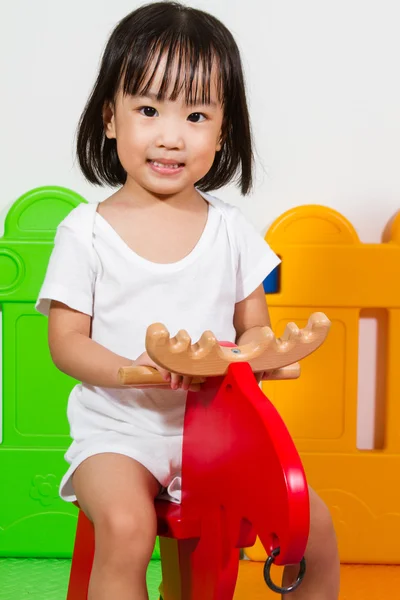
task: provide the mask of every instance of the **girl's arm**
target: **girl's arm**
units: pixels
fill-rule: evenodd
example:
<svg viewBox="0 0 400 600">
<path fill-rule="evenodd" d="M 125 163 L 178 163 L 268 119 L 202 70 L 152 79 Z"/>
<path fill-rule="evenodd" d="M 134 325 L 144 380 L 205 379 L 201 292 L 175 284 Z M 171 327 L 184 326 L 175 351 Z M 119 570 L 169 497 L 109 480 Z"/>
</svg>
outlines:
<svg viewBox="0 0 400 600">
<path fill-rule="evenodd" d="M 90 338 L 91 322 L 90 316 L 74 310 L 59 302 L 52 301 L 49 316 L 48 331 L 50 351 L 53 361 L 59 370 L 82 382 L 95 386 L 115 388 L 122 387 L 118 378 L 118 371 L 121 366 L 132 366 L 133 361 L 112 352 Z"/>
<path fill-rule="evenodd" d="M 236 304 L 234 316 L 234 325 L 237 333 L 236 342 L 239 345 L 244 344 L 257 339 L 261 328 L 266 326 L 270 326 L 270 319 L 268 309 L 265 298 L 265 293 L 262 284 L 255 291 L 242 301 Z M 256 374 L 256 380 L 259 382 L 266 377 L 267 372 Z"/>
<path fill-rule="evenodd" d="M 118 377 L 118 372 L 121 367 L 128 366 L 149 366 L 157 369 L 165 380 L 165 386 L 157 384 L 156 388 L 176 389 L 180 388 L 195 391 L 199 390 L 199 384 L 191 384 L 191 377 L 182 377 L 176 374 L 172 374 L 155 364 L 145 351 L 134 361 L 114 353 L 90 338 L 91 324 L 91 316 L 74 310 L 60 302 L 52 301 L 49 314 L 49 322 L 48 331 L 50 352 L 54 363 L 59 370 L 84 383 L 95 386 L 109 388 L 119 388 L 126 387 L 121 384 Z"/>
<path fill-rule="evenodd" d="M 245 344 L 256 339 L 261 328 L 266 326 L 270 326 L 270 319 L 268 309 L 265 298 L 265 294 L 262 284 L 255 291 L 242 301 L 237 303 L 235 307 L 234 318 L 234 325 L 236 332 L 236 343 L 239 345 Z"/>
</svg>

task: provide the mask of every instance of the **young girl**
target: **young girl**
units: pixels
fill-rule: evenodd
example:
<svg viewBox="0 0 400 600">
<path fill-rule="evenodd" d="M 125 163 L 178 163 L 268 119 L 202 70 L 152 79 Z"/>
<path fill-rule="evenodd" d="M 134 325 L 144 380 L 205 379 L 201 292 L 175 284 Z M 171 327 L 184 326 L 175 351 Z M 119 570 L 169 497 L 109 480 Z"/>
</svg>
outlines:
<svg viewBox="0 0 400 600">
<path fill-rule="evenodd" d="M 269 321 L 262 281 L 280 260 L 238 210 L 207 193 L 237 178 L 243 195 L 250 191 L 252 180 L 252 152 L 249 120 L 240 57 L 233 36 L 217 19 L 203 12 L 171 2 L 158 2 L 143 6 L 125 17 L 114 30 L 105 49 L 98 78 L 80 121 L 77 144 L 80 167 L 90 183 L 118 186 L 118 191 L 100 204 L 79 205 L 58 227 L 55 245 L 38 301 L 38 310 L 49 317 L 49 344 L 54 363 L 62 371 L 82 382 L 74 388 L 69 398 L 68 415 L 73 441 L 65 456 L 70 466 L 61 483 L 60 494 L 69 503 L 76 500 L 94 524 L 96 549 L 89 591 L 89 600 L 143 600 L 148 598 L 144 576 L 155 543 L 156 527 L 154 500 L 161 492 L 179 502 L 182 431 L 186 395 L 192 380 L 161 370 L 167 389 L 126 389 L 121 387 L 117 372 L 122 365 L 154 365 L 144 350 L 146 328 L 155 321 L 164 323 L 172 335 L 185 328 L 194 342 L 208 329 L 218 338 L 243 344 L 253 339 Z M 336 600 L 338 596 L 338 557 L 335 536 L 328 510 L 311 489 L 311 528 L 306 556 L 308 567 L 304 583 L 292 594 L 293 600 Z M 283 581 L 286 586 L 297 577 L 298 565 L 286 566 Z"/>
</svg>

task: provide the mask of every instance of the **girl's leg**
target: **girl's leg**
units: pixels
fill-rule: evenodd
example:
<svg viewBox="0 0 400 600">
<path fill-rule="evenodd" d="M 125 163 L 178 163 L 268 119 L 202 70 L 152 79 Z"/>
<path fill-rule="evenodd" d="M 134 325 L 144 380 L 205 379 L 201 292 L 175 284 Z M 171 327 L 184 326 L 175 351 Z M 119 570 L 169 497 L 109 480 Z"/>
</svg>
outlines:
<svg viewBox="0 0 400 600">
<path fill-rule="evenodd" d="M 147 600 L 146 571 L 154 546 L 156 534 L 156 520 L 154 500 L 160 489 L 160 485 L 147 469 L 134 460 L 124 455 L 112 453 L 105 453 L 90 457 L 78 467 L 73 476 L 73 485 L 80 507 L 94 524 L 95 536 L 95 553 L 87 600 Z"/>
<path fill-rule="evenodd" d="M 309 487 L 310 501 L 310 531 L 308 543 L 305 554 L 306 564 L 306 574 L 298 589 L 289 595 L 291 600 L 339 600 L 340 566 L 336 537 L 331 517 L 328 508 L 314 491 Z M 290 565 L 284 568 L 283 582 L 284 586 L 290 585 L 297 577 L 299 567 Z M 287 598 L 286 594 L 281 598 Z"/>
</svg>

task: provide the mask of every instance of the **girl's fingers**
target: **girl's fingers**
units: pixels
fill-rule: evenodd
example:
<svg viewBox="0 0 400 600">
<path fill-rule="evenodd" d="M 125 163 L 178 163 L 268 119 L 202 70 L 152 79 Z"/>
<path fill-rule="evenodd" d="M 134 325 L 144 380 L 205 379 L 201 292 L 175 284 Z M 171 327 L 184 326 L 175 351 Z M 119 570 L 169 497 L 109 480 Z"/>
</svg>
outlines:
<svg viewBox="0 0 400 600">
<path fill-rule="evenodd" d="M 192 383 L 193 379 L 194 378 L 190 378 L 189 388 L 189 391 L 196 392 L 200 391 L 203 383 L 206 381 L 206 378 L 197 379 L 198 383 Z"/>
<path fill-rule="evenodd" d="M 185 376 L 182 378 L 182 382 L 181 386 L 183 390 L 188 391 L 190 387 L 192 381 L 192 377 L 188 376 Z"/>
<path fill-rule="evenodd" d="M 201 383 L 192 384 L 193 376 L 182 376 L 171 373 L 171 389 L 181 389 L 185 391 L 193 391 L 198 392 L 201 388 Z M 205 377 L 204 380 L 205 382 Z"/>
<path fill-rule="evenodd" d="M 175 390 L 180 388 L 180 386 L 182 378 L 181 376 L 175 373 L 171 373 L 171 389 L 173 389 Z"/>
<path fill-rule="evenodd" d="M 166 382 L 170 382 L 171 378 L 171 375 L 169 371 L 168 370 L 157 367 L 157 369 L 163 378 Z"/>
<path fill-rule="evenodd" d="M 264 372 L 257 372 L 259 373 L 254 373 L 256 381 L 258 382 L 256 383 L 260 383 L 263 378 L 264 374 Z"/>
<path fill-rule="evenodd" d="M 199 392 L 201 388 L 201 384 L 199 383 L 195 383 L 197 384 L 191 384 L 189 387 L 189 391 L 194 392 Z"/>
<path fill-rule="evenodd" d="M 265 381 L 270 379 L 274 372 L 275 371 L 271 370 L 269 371 L 265 371 L 260 375 L 262 375 L 261 378 L 262 381 Z"/>
<path fill-rule="evenodd" d="M 172 373 L 165 369 L 160 368 L 156 365 L 157 369 L 165 381 L 167 385 L 158 385 L 153 387 L 171 389 L 175 390 L 180 389 L 187 391 L 199 391 L 201 387 L 201 383 L 192 384 L 193 376 L 184 376 L 174 373 Z"/>
</svg>

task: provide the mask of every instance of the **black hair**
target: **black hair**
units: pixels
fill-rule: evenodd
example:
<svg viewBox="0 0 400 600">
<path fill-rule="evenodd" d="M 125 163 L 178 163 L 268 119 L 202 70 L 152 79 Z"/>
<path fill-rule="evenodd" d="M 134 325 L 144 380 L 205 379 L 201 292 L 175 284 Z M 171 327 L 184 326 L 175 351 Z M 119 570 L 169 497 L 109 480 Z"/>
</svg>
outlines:
<svg viewBox="0 0 400 600">
<path fill-rule="evenodd" d="M 97 79 L 79 122 L 77 140 L 77 155 L 82 172 L 91 183 L 115 186 L 125 183 L 127 175 L 118 158 L 116 140 L 106 138 L 104 129 L 103 110 L 105 105 L 113 102 L 121 85 L 124 94 L 143 95 L 148 91 L 162 56 L 166 55 L 166 68 L 157 98 L 163 101 L 169 88 L 172 68 L 178 59 L 176 80 L 168 99 L 175 100 L 184 87 L 187 104 L 193 104 L 199 99 L 207 105 L 210 95 L 210 83 L 213 60 L 217 67 L 218 91 L 219 99 L 223 106 L 222 149 L 216 153 L 211 170 L 195 185 L 202 191 L 210 191 L 221 187 L 233 180 L 239 185 L 243 195 L 248 194 L 252 186 L 253 157 L 251 132 L 240 53 L 232 34 L 218 19 L 208 13 L 173 2 L 166 1 L 147 4 L 130 13 L 117 24 L 109 39 L 104 51 Z"/>
</svg>

